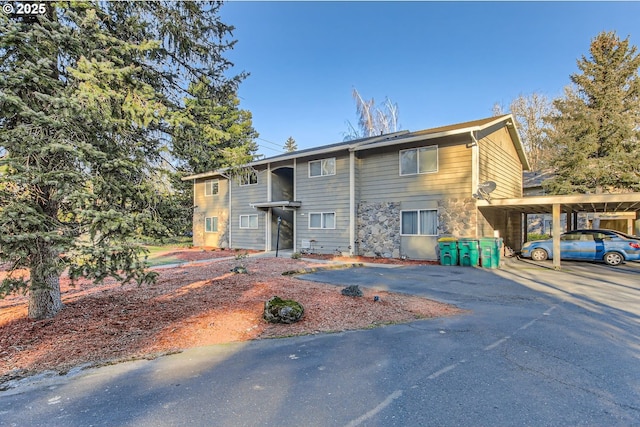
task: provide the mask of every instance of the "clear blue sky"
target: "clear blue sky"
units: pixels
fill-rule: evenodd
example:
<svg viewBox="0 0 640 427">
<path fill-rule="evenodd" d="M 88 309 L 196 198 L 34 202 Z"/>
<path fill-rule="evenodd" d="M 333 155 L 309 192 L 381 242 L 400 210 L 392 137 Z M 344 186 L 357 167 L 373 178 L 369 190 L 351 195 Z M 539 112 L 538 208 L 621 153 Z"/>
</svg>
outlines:
<svg viewBox="0 0 640 427">
<path fill-rule="evenodd" d="M 287 138 L 292 135 L 300 149 L 341 142 L 348 128 L 346 122 L 357 124 L 355 104 L 350 93 L 355 87 L 364 98 L 383 102 L 386 96 L 399 105 L 400 126 L 411 131 L 489 117 L 496 102 L 506 107 L 520 94 L 542 93 L 551 98 L 561 96 L 564 87 L 570 83 L 570 74 L 577 72 L 576 60 L 588 52 L 590 42 L 600 31 L 615 31 L 623 38 L 629 36 L 632 44 L 640 45 L 640 2 L 255 2 L 233 1 L 222 5 L 222 21 L 236 27 L 233 35 L 238 44 L 226 55 L 235 65 L 233 71 L 251 73 L 240 87 L 241 108 L 252 111 L 254 128 L 260 133 L 260 153 L 269 157 L 280 153 Z"/>
</svg>

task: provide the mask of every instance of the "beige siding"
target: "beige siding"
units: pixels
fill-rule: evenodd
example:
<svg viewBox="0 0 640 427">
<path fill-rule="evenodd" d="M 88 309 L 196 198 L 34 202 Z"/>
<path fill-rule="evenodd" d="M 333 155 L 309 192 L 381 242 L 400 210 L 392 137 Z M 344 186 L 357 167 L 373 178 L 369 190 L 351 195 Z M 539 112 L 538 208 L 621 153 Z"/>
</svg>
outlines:
<svg viewBox="0 0 640 427">
<path fill-rule="evenodd" d="M 493 181 L 497 184 L 496 189 L 491 196 L 497 198 L 507 198 L 522 197 L 522 166 L 512 140 L 505 126 L 499 128 L 488 129 L 485 135 L 479 135 L 479 176 L 480 182 L 489 181 Z"/>
<path fill-rule="evenodd" d="M 361 154 L 361 170 L 357 184 L 360 190 L 360 200 L 371 202 L 378 202 L 424 200 L 436 200 L 445 197 L 468 197 L 471 192 L 471 149 L 462 143 L 453 143 L 440 141 L 440 143 L 418 144 L 407 146 L 389 148 L 383 151 L 379 150 L 366 151 Z M 438 145 L 438 172 L 432 173 L 409 175 L 400 175 L 399 154 L 400 149 L 420 147 Z"/>
<path fill-rule="evenodd" d="M 355 152 L 355 209 L 371 206 L 397 206 L 393 210 L 437 209 L 440 221 L 439 232 L 444 234 L 450 230 L 479 236 L 492 236 L 497 229 L 508 244 L 517 241 L 521 219 L 504 214 L 476 215 L 475 202 L 471 195 L 476 192 L 474 181 L 495 181 L 497 185 L 492 198 L 522 197 L 522 166 L 507 128 L 502 123 L 475 134 L 479 146 L 473 149 L 473 141 L 469 133 L 409 143 L 401 146 L 389 146 Z M 298 157 L 295 161 L 287 160 L 271 163 L 271 189 L 268 188 L 267 165 L 260 166 L 257 185 L 240 186 L 236 180 L 219 179 L 219 193 L 215 196 L 204 197 L 204 179 L 197 182 L 195 188 L 194 244 L 220 246 L 231 236 L 231 247 L 264 250 L 275 237 L 276 218 L 279 214 L 288 227 L 294 228 L 295 245 L 300 250 L 303 241 L 315 241 L 313 246 L 318 253 L 349 252 L 350 205 L 349 200 L 349 151 L 345 150 L 313 157 Z M 400 150 L 432 146 L 438 146 L 438 168 L 436 172 L 411 175 L 400 175 Z M 413 258 L 432 259 L 436 257 L 437 236 L 400 236 L 391 249 Z M 276 211 L 270 219 L 269 212 L 252 208 L 251 203 L 281 200 L 292 200 L 294 191 L 301 206 L 295 214 L 295 227 L 293 227 L 293 213 Z M 309 161 L 336 158 L 336 175 L 309 177 Z M 335 229 L 309 229 L 310 213 L 335 213 Z M 258 229 L 239 229 L 240 215 L 258 215 Z M 218 216 L 219 229 L 229 226 L 219 233 L 204 233 L 204 218 Z M 289 234 L 285 233 L 284 244 L 291 247 Z M 279 166 L 292 167 L 295 163 L 295 170 L 277 170 Z M 474 158 L 478 165 L 477 176 L 473 176 Z M 232 205 L 228 206 L 229 191 L 233 196 Z M 477 149 L 478 158 L 472 156 L 472 152 Z M 472 210 L 474 215 L 464 215 Z M 372 222 L 367 227 L 373 228 Z"/>
<path fill-rule="evenodd" d="M 387 148 L 383 150 L 370 150 L 360 153 L 360 170 L 356 184 L 358 188 L 359 201 L 368 203 L 385 202 L 401 202 L 401 210 L 426 209 L 438 209 L 438 201 L 451 198 L 469 198 L 472 192 L 472 156 L 469 136 L 464 135 L 453 138 L 442 139 L 398 147 Z M 438 172 L 412 175 L 400 175 L 400 163 L 399 154 L 400 150 L 434 145 L 438 146 Z M 400 253 L 414 259 L 437 259 L 437 236 L 401 236 Z"/>
<path fill-rule="evenodd" d="M 198 246 L 225 247 L 228 245 L 226 230 L 228 217 L 228 180 L 222 177 L 197 180 L 194 186 L 193 238 L 193 245 Z M 218 217 L 218 233 L 205 233 L 205 217 Z M 218 180 L 219 194 L 213 195 L 205 196 L 205 182 L 213 179 Z"/>
<path fill-rule="evenodd" d="M 305 158 L 297 160 L 296 184 L 296 195 L 302 206 L 298 209 L 296 221 L 296 229 L 297 248 L 301 248 L 302 241 L 315 240 L 314 247 L 316 251 L 321 253 L 348 252 L 349 238 L 349 152 L 343 152 L 315 158 Z M 336 175 L 309 177 L 309 161 L 336 157 Z M 335 229 L 309 229 L 309 213 L 335 213 Z"/>
<path fill-rule="evenodd" d="M 493 180 L 496 184 L 496 189 L 490 196 L 494 198 L 507 198 L 522 197 L 523 193 L 522 186 L 522 166 L 512 140 L 506 127 L 497 127 L 486 129 L 483 135 L 478 135 L 479 141 L 479 154 L 480 158 L 479 173 L 480 182 Z M 521 219 L 519 215 L 509 215 L 507 211 L 496 213 L 480 212 L 478 228 L 480 237 L 485 236 L 492 237 L 496 232 L 503 238 L 506 245 L 516 250 L 520 248 Z"/>
</svg>

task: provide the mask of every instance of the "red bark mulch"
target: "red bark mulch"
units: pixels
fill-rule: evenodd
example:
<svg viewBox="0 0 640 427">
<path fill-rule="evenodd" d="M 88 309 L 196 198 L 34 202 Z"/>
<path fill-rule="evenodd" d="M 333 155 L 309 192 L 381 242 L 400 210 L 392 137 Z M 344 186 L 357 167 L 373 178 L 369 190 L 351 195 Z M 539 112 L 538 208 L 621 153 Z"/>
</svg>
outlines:
<svg viewBox="0 0 640 427">
<path fill-rule="evenodd" d="M 311 261 L 282 258 L 249 258 L 242 260 L 215 260 L 169 268 L 158 268 L 160 275 L 156 284 L 141 287 L 131 284 L 123 286 L 112 280 L 98 286 L 85 281 L 73 288 L 63 275 L 61 282 L 62 297 L 65 308 L 53 319 L 34 321 L 27 318 L 27 296 L 13 295 L 0 301 L 0 390 L 3 382 L 48 370 L 63 372 L 82 363 L 97 364 L 134 358 L 152 357 L 192 347 L 239 341 L 367 328 L 378 325 L 405 322 L 417 319 L 460 314 L 461 310 L 449 305 L 413 296 L 363 288 L 364 298 L 344 297 L 340 292 L 343 287 L 305 281 L 281 274 L 286 271 L 325 266 Z M 262 318 L 264 302 L 275 295 L 300 302 L 306 308 L 302 321 L 289 325 L 267 323 Z M 186 260 L 199 260 L 198 250 L 189 250 L 179 255 Z M 229 271 L 241 262 L 248 268 L 249 274 L 234 274 Z M 369 260 L 348 258 L 349 263 Z M 374 303 L 374 294 L 381 300 Z M 221 252 L 205 251 L 209 255 Z"/>
</svg>

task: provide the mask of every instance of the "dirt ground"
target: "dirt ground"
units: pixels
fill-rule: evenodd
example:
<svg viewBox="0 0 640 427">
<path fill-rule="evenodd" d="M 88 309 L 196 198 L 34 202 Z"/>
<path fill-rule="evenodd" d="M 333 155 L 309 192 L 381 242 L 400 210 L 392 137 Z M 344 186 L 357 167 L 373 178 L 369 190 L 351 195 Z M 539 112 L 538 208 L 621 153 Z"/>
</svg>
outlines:
<svg viewBox="0 0 640 427">
<path fill-rule="evenodd" d="M 98 286 L 85 282 L 70 288 L 67 278 L 61 280 L 64 309 L 55 319 L 32 321 L 27 318 L 27 296 L 16 295 L 0 300 L 0 390 L 6 381 L 49 370 L 63 373 L 73 367 L 84 364 L 94 365 L 138 358 L 150 358 L 192 347 L 240 341 L 360 329 L 424 318 L 455 315 L 461 312 L 456 307 L 417 297 L 362 288 L 365 297 L 348 297 L 341 294 L 342 287 L 299 280 L 294 276 L 283 276 L 283 272 L 308 268 L 328 266 L 311 260 L 295 260 L 288 258 L 249 258 L 242 260 L 230 259 L 188 264 L 158 269 L 160 275 L 156 284 L 139 287 L 135 285 L 122 286 L 112 280 Z M 265 301 L 274 296 L 296 300 L 304 306 L 305 314 L 301 321 L 290 325 L 266 323 L 262 318 Z M 195 250 L 184 250 L 170 254 L 186 261 L 219 258 L 230 253 Z M 248 268 L 248 274 L 234 274 L 230 270 L 242 262 Z M 380 301 L 374 302 L 374 295 L 379 296 Z"/>
</svg>

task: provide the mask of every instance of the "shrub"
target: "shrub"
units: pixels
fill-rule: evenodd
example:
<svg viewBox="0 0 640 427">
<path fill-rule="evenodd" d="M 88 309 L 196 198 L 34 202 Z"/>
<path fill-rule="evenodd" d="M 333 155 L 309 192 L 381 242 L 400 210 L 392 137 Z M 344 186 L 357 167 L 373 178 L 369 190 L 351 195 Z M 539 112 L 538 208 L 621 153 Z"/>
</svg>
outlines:
<svg viewBox="0 0 640 427">
<path fill-rule="evenodd" d="M 552 237 L 551 236 L 547 234 L 533 233 L 528 233 L 527 236 L 527 241 L 542 240 L 550 239 Z"/>
</svg>

